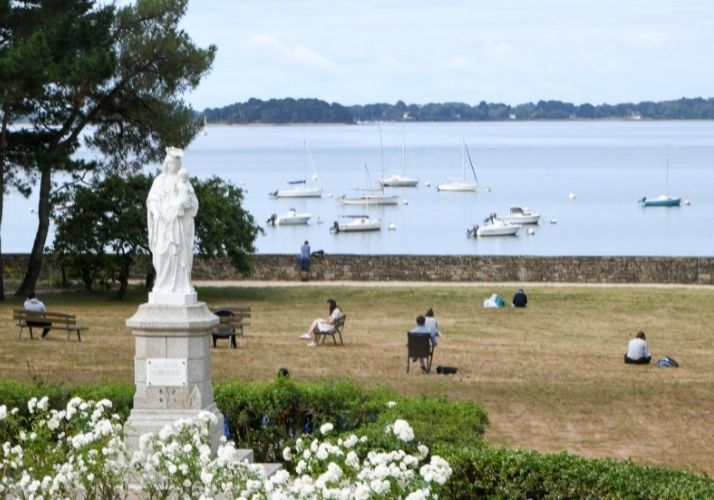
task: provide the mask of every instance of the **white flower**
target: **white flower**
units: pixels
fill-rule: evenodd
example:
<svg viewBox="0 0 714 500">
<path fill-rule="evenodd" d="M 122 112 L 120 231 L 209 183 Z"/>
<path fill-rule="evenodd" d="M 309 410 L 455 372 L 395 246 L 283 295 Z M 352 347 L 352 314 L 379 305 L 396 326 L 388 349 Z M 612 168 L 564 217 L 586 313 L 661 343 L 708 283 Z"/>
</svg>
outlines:
<svg viewBox="0 0 714 500">
<path fill-rule="evenodd" d="M 287 462 L 291 461 L 292 459 L 292 455 L 290 447 L 285 447 L 287 448 L 284 448 L 282 453 L 283 459 Z"/>
<path fill-rule="evenodd" d="M 47 396 L 42 397 L 37 404 L 37 408 L 44 411 L 47 410 L 49 400 Z"/>
<path fill-rule="evenodd" d="M 420 444 L 417 446 L 419 452 L 422 459 L 426 458 L 429 452 L 429 448 L 426 445 Z"/>
<path fill-rule="evenodd" d="M 359 442 L 359 438 L 354 434 L 352 434 L 345 440 L 344 441 L 344 446 L 347 448 L 352 448 Z"/>
<path fill-rule="evenodd" d="M 325 435 L 332 431 L 334 427 L 333 424 L 328 422 L 328 423 L 323 424 L 320 428 L 320 431 L 322 435 Z"/>
<path fill-rule="evenodd" d="M 398 404 L 394 401 L 388 401 L 386 404 L 387 408 L 393 408 Z"/>
<path fill-rule="evenodd" d="M 354 469 L 358 469 L 360 465 L 360 461 L 358 456 L 354 451 L 350 451 L 347 455 L 345 459 L 345 465 Z"/>
<path fill-rule="evenodd" d="M 28 401 L 28 410 L 30 414 L 33 414 L 35 410 L 37 403 L 37 399 L 35 396 Z"/>
<path fill-rule="evenodd" d="M 394 422 L 393 429 L 393 434 L 401 440 L 405 442 L 411 442 L 414 438 L 414 434 L 412 429 L 409 425 L 407 421 L 399 419 Z"/>
</svg>

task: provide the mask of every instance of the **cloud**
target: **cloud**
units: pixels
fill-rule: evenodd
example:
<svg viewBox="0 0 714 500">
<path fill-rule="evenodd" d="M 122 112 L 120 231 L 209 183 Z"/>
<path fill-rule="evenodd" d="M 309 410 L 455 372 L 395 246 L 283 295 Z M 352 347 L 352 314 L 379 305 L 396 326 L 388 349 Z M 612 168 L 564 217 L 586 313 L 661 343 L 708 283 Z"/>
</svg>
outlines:
<svg viewBox="0 0 714 500">
<path fill-rule="evenodd" d="M 625 35 L 625 39 L 634 45 L 637 46 L 650 49 L 661 47 L 666 43 L 667 36 L 664 32 L 653 32 L 641 31 L 639 32 L 630 32 Z"/>
<path fill-rule="evenodd" d="M 447 66 L 448 66 L 454 69 L 463 70 L 468 70 L 472 68 L 471 62 L 464 56 L 459 55 L 454 57 L 446 62 Z"/>
<path fill-rule="evenodd" d="M 386 53 L 382 53 L 377 56 L 378 63 L 388 66 L 394 69 L 406 69 L 409 67 L 399 59 Z"/>
<path fill-rule="evenodd" d="M 493 61 L 506 66 L 512 66 L 514 62 L 513 59 L 513 51 L 511 45 L 506 42 L 502 42 L 491 40 L 487 40 L 487 53 L 489 58 Z"/>
<path fill-rule="evenodd" d="M 291 46 L 283 42 L 277 37 L 273 35 L 265 33 L 251 35 L 248 38 L 248 44 L 253 47 L 264 48 L 274 52 L 284 59 L 303 66 L 325 70 L 336 73 L 343 73 L 344 71 L 335 63 L 326 57 L 311 49 L 303 44 L 299 44 Z"/>
</svg>

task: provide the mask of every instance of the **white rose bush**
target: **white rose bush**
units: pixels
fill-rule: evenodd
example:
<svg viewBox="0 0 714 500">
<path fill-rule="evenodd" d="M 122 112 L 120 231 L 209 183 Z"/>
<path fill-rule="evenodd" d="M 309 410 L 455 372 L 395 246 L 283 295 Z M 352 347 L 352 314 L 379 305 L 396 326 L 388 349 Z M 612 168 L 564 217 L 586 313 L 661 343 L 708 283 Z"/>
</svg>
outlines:
<svg viewBox="0 0 714 500">
<path fill-rule="evenodd" d="M 209 430 L 216 417 L 209 412 L 202 412 L 196 420 L 180 420 L 156 433 L 141 436 L 138 450 L 131 457 L 124 443 L 120 416 L 110 414 L 112 405 L 108 400 L 93 402 L 74 398 L 61 410 L 50 409 L 47 397 L 28 401 L 26 416 L 21 416 L 17 408 L 10 409 L 0 404 L 0 433 L 9 440 L 2 444 L 0 468 L 0 498 L 42 499 L 57 498 L 204 498 L 289 499 L 293 498 L 342 499 L 403 498 L 408 499 L 437 498 L 439 489 L 451 476 L 449 464 L 439 456 L 430 456 L 427 446 L 414 442 L 414 432 L 405 420 L 398 420 L 386 427 L 382 449 L 371 449 L 368 439 L 354 434 L 338 436 L 332 423 L 323 423 L 314 435 L 304 435 L 282 451 L 286 467 L 266 479 L 262 466 L 245 462 L 233 443 L 224 439 L 214 454 L 209 445 Z"/>
</svg>

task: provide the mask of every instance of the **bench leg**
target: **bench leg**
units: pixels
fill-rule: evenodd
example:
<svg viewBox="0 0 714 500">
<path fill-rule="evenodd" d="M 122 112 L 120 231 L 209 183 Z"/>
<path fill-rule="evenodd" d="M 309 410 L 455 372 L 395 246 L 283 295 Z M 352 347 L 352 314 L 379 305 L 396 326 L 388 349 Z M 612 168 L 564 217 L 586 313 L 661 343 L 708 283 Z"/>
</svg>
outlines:
<svg viewBox="0 0 714 500">
<path fill-rule="evenodd" d="M 236 337 L 235 339 L 235 334 L 234 334 L 230 336 L 230 344 L 231 348 L 237 348 Z"/>
</svg>

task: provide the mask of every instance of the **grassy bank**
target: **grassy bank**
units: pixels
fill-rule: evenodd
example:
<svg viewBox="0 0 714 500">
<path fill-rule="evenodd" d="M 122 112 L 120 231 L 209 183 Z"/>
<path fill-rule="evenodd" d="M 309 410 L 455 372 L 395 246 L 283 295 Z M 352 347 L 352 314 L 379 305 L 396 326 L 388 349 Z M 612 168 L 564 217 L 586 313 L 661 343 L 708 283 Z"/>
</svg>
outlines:
<svg viewBox="0 0 714 500">
<path fill-rule="evenodd" d="M 368 387 L 387 385 L 404 394 L 445 394 L 452 398 L 477 400 L 485 406 L 491 422 L 485 438 L 493 445 L 551 451 L 567 451 L 591 457 L 632 458 L 636 463 L 714 474 L 713 439 L 708 422 L 714 409 L 714 340 L 711 336 L 713 288 L 530 286 L 528 310 L 484 310 L 480 304 L 493 291 L 510 298 L 514 290 L 497 286 L 445 287 L 412 286 L 406 287 L 325 287 L 257 288 L 200 288 L 198 297 L 212 306 L 246 305 L 253 307 L 253 317 L 238 350 L 228 350 L 226 340 L 213 354 L 214 379 L 221 381 L 233 379 L 270 380 L 280 367 L 288 367 L 295 380 L 349 377 Z M 49 309 L 75 313 L 90 329 L 83 343 L 66 343 L 61 335 L 52 333 L 47 341 L 17 340 L 10 309 L 20 303 L 9 301 L 0 305 L 2 321 L 0 341 L 0 376 L 29 381 L 34 377 L 52 383 L 69 382 L 132 381 L 134 340 L 124 323 L 146 296 L 135 292 L 128 301 L 118 302 L 97 296 L 54 294 L 42 296 Z M 406 374 L 405 331 L 413 325 L 415 315 L 433 306 L 444 334 L 434 362 L 460 367 L 458 376 Z M 316 316 L 326 316 L 326 297 L 335 297 L 348 315 L 345 331 L 346 346 L 308 349 L 298 337 Z M 621 362 L 627 340 L 639 329 L 646 330 L 654 358 L 669 354 L 681 363 L 680 369 L 626 366 Z"/>
</svg>

